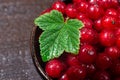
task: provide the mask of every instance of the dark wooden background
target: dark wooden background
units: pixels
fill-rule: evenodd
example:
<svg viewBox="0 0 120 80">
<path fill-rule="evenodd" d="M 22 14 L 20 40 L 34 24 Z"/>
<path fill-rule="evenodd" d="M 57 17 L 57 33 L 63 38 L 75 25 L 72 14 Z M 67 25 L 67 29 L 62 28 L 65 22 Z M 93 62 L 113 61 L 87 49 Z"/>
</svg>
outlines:
<svg viewBox="0 0 120 80">
<path fill-rule="evenodd" d="M 38 15 L 42 10 L 47 8 L 54 0 L 0 0 L 0 80 L 41 80 L 41 78 L 37 72 L 32 61 L 32 59 L 30 53 L 30 37 L 32 29 L 33 25 L 34 26 L 33 22 L 34 18 L 38 16 Z"/>
</svg>

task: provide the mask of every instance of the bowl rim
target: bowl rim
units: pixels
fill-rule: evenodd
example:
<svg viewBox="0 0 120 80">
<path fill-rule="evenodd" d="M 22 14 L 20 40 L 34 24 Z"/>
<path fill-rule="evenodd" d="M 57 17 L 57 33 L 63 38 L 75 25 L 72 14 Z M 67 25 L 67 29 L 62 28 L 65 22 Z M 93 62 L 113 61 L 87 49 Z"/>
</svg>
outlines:
<svg viewBox="0 0 120 80">
<path fill-rule="evenodd" d="M 40 72 L 40 76 L 44 79 L 48 80 L 52 80 L 45 72 L 39 62 L 37 58 L 36 52 L 35 49 L 35 44 L 34 46 L 35 42 L 35 36 L 37 28 L 37 26 L 34 26 L 32 29 L 31 35 L 30 38 L 30 49 L 33 62 L 38 72 L 39 74 Z"/>
</svg>

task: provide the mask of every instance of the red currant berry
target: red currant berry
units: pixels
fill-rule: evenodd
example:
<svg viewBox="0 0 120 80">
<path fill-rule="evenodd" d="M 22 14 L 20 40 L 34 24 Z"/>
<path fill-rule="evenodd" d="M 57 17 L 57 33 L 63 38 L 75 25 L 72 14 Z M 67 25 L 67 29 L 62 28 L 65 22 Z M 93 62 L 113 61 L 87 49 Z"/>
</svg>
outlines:
<svg viewBox="0 0 120 80">
<path fill-rule="evenodd" d="M 108 46 L 105 50 L 105 51 L 111 58 L 112 59 L 114 60 L 120 57 L 120 51 L 117 47 L 113 46 L 109 47 Z"/>
<path fill-rule="evenodd" d="M 80 80 L 85 78 L 86 76 L 86 71 L 84 67 L 80 66 L 72 66 L 68 68 L 67 72 L 68 78 L 69 76 L 69 80 Z"/>
<path fill-rule="evenodd" d="M 117 19 L 113 16 L 107 16 L 107 15 L 103 17 L 102 20 L 102 25 L 104 29 L 115 29 L 117 27 L 118 23 Z"/>
<path fill-rule="evenodd" d="M 88 19 L 89 18 L 85 18 L 81 20 L 83 22 L 84 26 L 84 27 L 91 28 L 92 28 L 93 24 L 92 20 Z"/>
<path fill-rule="evenodd" d="M 87 2 L 83 1 L 82 2 L 75 4 L 75 6 L 78 11 L 79 12 L 86 13 L 87 9 L 89 4 Z"/>
<path fill-rule="evenodd" d="M 78 13 L 76 17 L 77 19 L 82 20 L 86 18 L 87 18 L 85 14 L 81 13 Z"/>
<path fill-rule="evenodd" d="M 71 18 L 75 18 L 77 15 L 77 11 L 75 7 L 73 6 L 75 5 L 69 4 L 68 4 L 65 10 L 67 16 Z"/>
<path fill-rule="evenodd" d="M 118 4 L 119 5 L 118 1 L 120 0 L 110 0 L 110 7 L 113 8 L 117 8 Z"/>
<path fill-rule="evenodd" d="M 59 2 L 55 2 L 52 6 L 52 8 L 59 11 L 63 13 L 65 12 L 65 8 L 66 6 L 64 2 L 58 1 Z"/>
<path fill-rule="evenodd" d="M 86 65 L 86 69 L 87 73 L 88 76 L 93 75 L 95 73 L 96 69 L 95 65 L 91 64 L 87 64 L 89 65 Z"/>
<path fill-rule="evenodd" d="M 63 74 L 59 80 L 69 80 L 67 74 L 64 74 L 64 76 Z"/>
<path fill-rule="evenodd" d="M 53 78 L 57 78 L 61 76 L 63 70 L 63 66 L 61 62 L 59 60 L 55 59 L 51 60 L 46 64 L 45 70 L 48 75 Z"/>
<path fill-rule="evenodd" d="M 108 15 L 113 16 L 117 18 L 118 17 L 118 13 L 116 9 L 112 8 L 109 9 L 108 8 L 105 14 L 106 15 Z"/>
<path fill-rule="evenodd" d="M 83 45 L 85 46 L 81 46 L 79 53 L 79 56 L 78 54 L 80 62 L 87 64 L 89 64 L 93 63 L 96 58 L 96 52 L 94 48 L 92 46 L 88 45 Z"/>
<path fill-rule="evenodd" d="M 80 39 L 82 43 L 86 43 L 95 44 L 97 40 L 96 39 L 98 34 L 97 33 L 94 29 L 85 27 L 84 26 L 81 30 L 81 38 Z"/>
<path fill-rule="evenodd" d="M 120 28 L 117 28 L 115 31 L 115 35 L 116 37 L 120 36 Z"/>
<path fill-rule="evenodd" d="M 119 13 L 118 24 L 119 29 L 120 27 L 120 15 Z"/>
<path fill-rule="evenodd" d="M 94 76 L 93 80 L 111 80 L 110 77 L 110 75 L 105 71 L 100 71 L 96 72 L 96 74 Z"/>
<path fill-rule="evenodd" d="M 93 4 L 97 4 L 97 0 L 88 0 L 88 3 Z"/>
<path fill-rule="evenodd" d="M 104 9 L 110 8 L 111 6 L 110 5 L 110 1 L 108 0 L 97 0 L 97 4 L 103 8 Z"/>
<path fill-rule="evenodd" d="M 95 20 L 94 24 L 94 28 L 98 31 L 101 31 L 103 27 L 102 26 L 101 19 L 97 19 L 99 20 Z"/>
<path fill-rule="evenodd" d="M 111 59 L 106 53 L 100 53 L 97 58 L 96 60 L 96 64 L 97 68 L 101 69 L 102 70 L 109 68 L 111 65 L 112 64 Z"/>
<path fill-rule="evenodd" d="M 110 46 L 114 45 L 115 41 L 115 35 L 113 31 L 111 30 L 103 30 L 100 34 L 99 36 L 100 42 L 103 46 Z"/>
<path fill-rule="evenodd" d="M 89 5 L 87 9 L 87 13 L 89 17 L 90 18 L 94 20 L 99 18 L 103 15 L 104 11 L 100 6 L 96 5 Z"/>
<path fill-rule="evenodd" d="M 116 45 L 120 50 L 120 36 L 117 36 L 116 41 Z"/>
<path fill-rule="evenodd" d="M 68 54 L 65 61 L 66 61 L 66 62 L 69 66 L 80 65 L 80 63 L 76 55 Z"/>
</svg>

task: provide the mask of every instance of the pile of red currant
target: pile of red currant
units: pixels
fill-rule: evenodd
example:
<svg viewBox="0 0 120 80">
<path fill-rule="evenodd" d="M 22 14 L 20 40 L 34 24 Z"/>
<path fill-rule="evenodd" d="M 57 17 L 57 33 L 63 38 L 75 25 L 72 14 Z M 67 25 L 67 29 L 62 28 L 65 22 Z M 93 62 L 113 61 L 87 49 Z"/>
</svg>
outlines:
<svg viewBox="0 0 120 80">
<path fill-rule="evenodd" d="M 45 13 L 49 12 L 54 9 L 55 10 L 62 12 L 66 19 L 66 17 L 77 19 L 82 21 L 84 25 L 84 26 L 80 31 L 81 33 L 80 44 L 81 42 L 80 47 L 79 53 L 78 55 L 74 55 L 69 53 L 65 53 L 58 58 L 59 59 L 54 59 L 47 62 L 45 66 L 45 70 L 48 75 L 54 79 L 61 80 L 120 80 L 120 5 L 119 0 L 74 0 L 70 3 L 66 3 L 59 1 L 55 2 L 50 9 L 45 10 L 43 13 Z"/>
</svg>

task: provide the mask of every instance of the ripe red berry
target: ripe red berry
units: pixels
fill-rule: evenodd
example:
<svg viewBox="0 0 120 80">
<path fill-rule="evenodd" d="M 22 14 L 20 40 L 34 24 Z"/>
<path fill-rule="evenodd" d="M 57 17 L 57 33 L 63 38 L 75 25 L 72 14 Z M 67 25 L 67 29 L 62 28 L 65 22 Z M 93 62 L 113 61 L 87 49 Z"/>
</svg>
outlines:
<svg viewBox="0 0 120 80">
<path fill-rule="evenodd" d="M 81 38 L 80 39 L 82 43 L 87 43 L 94 44 L 98 41 L 96 39 L 98 35 L 96 31 L 95 30 L 91 28 L 83 27 L 81 30 Z"/>
<path fill-rule="evenodd" d="M 101 17 L 100 19 L 95 20 L 94 25 L 94 27 L 98 32 L 102 30 L 103 29 L 101 21 Z"/>
<path fill-rule="evenodd" d="M 104 9 L 110 8 L 110 1 L 108 0 L 97 0 L 97 4 L 103 8 Z"/>
<path fill-rule="evenodd" d="M 66 6 L 64 2 L 59 1 L 55 2 L 52 6 L 52 10 L 53 9 L 57 10 L 63 13 L 65 12 L 65 8 Z"/>
<path fill-rule="evenodd" d="M 117 19 L 115 18 L 117 17 L 112 16 L 108 15 L 110 16 L 107 15 L 103 17 L 102 20 L 102 25 L 104 29 L 115 29 L 117 27 L 118 23 Z"/>
<path fill-rule="evenodd" d="M 93 63 L 96 58 L 96 52 L 94 48 L 90 45 L 85 45 L 81 46 L 79 53 L 79 56 L 78 54 L 80 62 L 87 64 L 89 64 Z"/>
<path fill-rule="evenodd" d="M 96 72 L 96 74 L 94 76 L 93 80 L 111 80 L 110 77 L 110 75 L 105 71 L 100 71 Z"/>
<path fill-rule="evenodd" d="M 84 26 L 84 27 L 91 28 L 92 28 L 93 24 L 92 20 L 89 19 L 89 18 L 85 18 L 81 20 L 83 22 Z"/>
<path fill-rule="evenodd" d="M 99 18 L 103 15 L 104 11 L 100 6 L 96 5 L 89 5 L 87 9 L 87 13 L 89 13 L 86 15 L 90 16 L 88 17 L 94 20 Z"/>
<path fill-rule="evenodd" d="M 87 18 L 85 14 L 83 13 L 78 13 L 76 17 L 77 19 L 82 20 L 86 18 Z"/>
<path fill-rule="evenodd" d="M 98 69 L 104 70 L 110 67 L 112 63 L 111 60 L 111 59 L 108 55 L 104 53 L 100 53 L 97 58 L 96 61 L 96 65 Z"/>
<path fill-rule="evenodd" d="M 95 74 L 96 68 L 94 64 L 89 64 L 87 65 L 86 66 L 86 71 L 88 76 L 93 76 L 94 72 Z"/>
<path fill-rule="evenodd" d="M 68 76 L 65 72 L 65 74 L 61 76 L 59 80 L 69 80 Z"/>
<path fill-rule="evenodd" d="M 61 76 L 63 70 L 63 66 L 61 62 L 59 60 L 55 59 L 51 60 L 46 64 L 45 70 L 48 75 L 53 78 L 57 78 Z"/>
<path fill-rule="evenodd" d="M 88 2 L 84 1 L 82 1 L 76 4 L 75 5 L 75 6 L 78 11 L 79 12 L 86 13 L 87 12 L 88 4 L 89 6 Z"/>
<path fill-rule="evenodd" d="M 80 80 L 85 78 L 86 76 L 86 72 L 85 68 L 80 65 L 81 66 L 72 66 L 68 68 L 67 73 L 67 74 L 69 78 L 69 80 Z"/>
<path fill-rule="evenodd" d="M 97 4 L 97 0 L 88 0 L 88 3 L 93 4 Z"/>
<path fill-rule="evenodd" d="M 115 33 L 116 38 L 117 37 L 120 36 L 120 28 L 116 28 Z"/>
<path fill-rule="evenodd" d="M 109 0 L 110 2 L 110 7 L 113 8 L 118 8 L 116 7 L 120 5 L 119 4 L 118 1 L 120 0 Z"/>
<path fill-rule="evenodd" d="M 100 42 L 103 46 L 111 46 L 115 44 L 115 35 L 113 31 L 111 30 L 103 30 L 100 34 L 99 36 Z"/>
<path fill-rule="evenodd" d="M 113 16 L 117 18 L 118 17 L 118 13 L 116 9 L 112 8 L 108 9 L 107 8 L 105 15 L 108 15 Z"/>
<path fill-rule="evenodd" d="M 111 58 L 112 59 L 114 60 L 119 58 L 120 56 L 120 50 L 115 46 L 110 46 L 112 47 L 107 47 L 105 50 L 105 51 Z"/>
<path fill-rule="evenodd" d="M 117 36 L 116 41 L 116 45 L 120 50 L 120 36 Z"/>
<path fill-rule="evenodd" d="M 71 18 L 75 18 L 77 15 L 77 11 L 75 7 L 73 6 L 75 5 L 69 4 L 68 4 L 65 10 L 67 16 Z"/>
<path fill-rule="evenodd" d="M 66 57 L 66 58 L 65 62 L 70 66 L 80 65 L 80 63 L 76 55 L 68 54 Z"/>
</svg>

